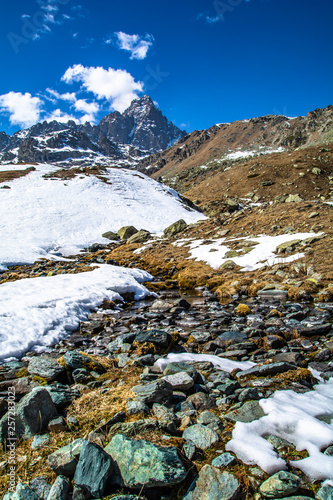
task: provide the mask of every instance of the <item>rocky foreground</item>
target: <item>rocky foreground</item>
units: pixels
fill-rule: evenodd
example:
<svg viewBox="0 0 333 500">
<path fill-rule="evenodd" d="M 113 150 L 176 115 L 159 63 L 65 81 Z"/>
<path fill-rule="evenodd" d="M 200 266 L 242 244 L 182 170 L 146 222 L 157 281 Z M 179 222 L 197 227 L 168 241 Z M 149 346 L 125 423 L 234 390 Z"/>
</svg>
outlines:
<svg viewBox="0 0 333 500">
<path fill-rule="evenodd" d="M 310 391 L 318 381 L 313 374 L 326 380 L 333 376 L 333 302 L 319 303 L 308 301 L 291 302 L 281 290 L 263 290 L 260 296 L 250 298 L 242 294 L 227 303 L 220 303 L 218 297 L 206 287 L 199 287 L 189 295 L 181 295 L 177 290 L 161 292 L 145 302 L 134 303 L 129 296 L 124 303 L 104 302 L 73 335 L 41 355 L 31 352 L 20 360 L 6 363 L 0 367 L 0 437 L 3 447 L 0 486 L 5 499 L 86 499 L 90 498 L 145 499 L 227 500 L 280 498 L 329 500 L 333 495 L 333 486 L 319 481 L 312 482 L 293 462 L 308 457 L 307 450 L 297 450 L 293 444 L 275 435 L 264 436 L 277 454 L 287 462 L 286 470 L 269 474 L 254 464 L 248 466 L 227 449 L 236 422 L 251 422 L 265 415 L 258 400 L 271 397 L 277 390 L 288 389 L 300 394 Z M 18 438 L 15 454 L 15 488 L 10 481 L 12 456 L 8 446 L 10 434 L 6 401 L 9 390 L 16 393 L 15 431 Z M 178 361 L 169 354 L 187 355 L 205 354 L 227 363 L 228 369 L 218 369 L 215 363 L 205 360 Z M 328 456 L 333 456 L 333 445 L 321 450 Z"/>
</svg>

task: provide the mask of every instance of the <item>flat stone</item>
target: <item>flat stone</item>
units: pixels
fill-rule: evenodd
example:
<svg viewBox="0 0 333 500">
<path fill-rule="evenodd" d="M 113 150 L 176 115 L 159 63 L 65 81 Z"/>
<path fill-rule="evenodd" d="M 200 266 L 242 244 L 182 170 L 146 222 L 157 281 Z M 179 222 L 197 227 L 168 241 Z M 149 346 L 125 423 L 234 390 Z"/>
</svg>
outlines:
<svg viewBox="0 0 333 500">
<path fill-rule="evenodd" d="M 232 466 L 237 464 L 237 461 L 235 457 L 229 453 L 224 453 L 213 459 L 211 465 L 215 467 L 223 467 Z"/>
<path fill-rule="evenodd" d="M 224 342 L 240 342 L 247 339 L 247 335 L 241 332 L 235 331 L 227 331 L 217 337 Z"/>
<path fill-rule="evenodd" d="M 270 289 L 272 290 L 259 290 L 257 294 L 259 298 L 260 297 L 264 299 L 284 300 L 286 300 L 288 296 L 288 292 L 284 290 L 274 289 Z"/>
<path fill-rule="evenodd" d="M 182 362 L 170 362 L 166 367 L 163 372 L 164 376 L 168 375 L 172 375 L 181 372 L 185 372 L 194 380 L 195 380 L 198 374 L 198 373 L 194 367 L 189 364 Z"/>
<path fill-rule="evenodd" d="M 200 471 L 199 475 L 191 485 L 188 491 L 184 497 L 184 500 L 239 500 L 241 497 L 241 488 L 237 479 L 231 474 L 227 472 L 222 472 L 217 468 L 205 464 L 204 466 Z"/>
<path fill-rule="evenodd" d="M 118 434 L 123 434 L 130 437 L 135 436 L 142 433 L 151 432 L 159 428 L 159 424 L 157 420 L 150 418 L 151 419 L 143 419 L 132 422 L 118 423 L 113 425 L 110 430 L 108 434 L 109 440 L 113 435 Z"/>
<path fill-rule="evenodd" d="M 160 380 L 144 385 L 139 385 L 132 388 L 132 391 L 135 395 L 137 400 L 141 401 L 147 404 L 152 403 L 161 403 L 168 399 L 172 396 L 173 389 L 171 384 L 164 380 Z"/>
<path fill-rule="evenodd" d="M 258 419 L 265 415 L 258 401 L 249 401 L 245 403 L 237 410 L 233 410 L 223 416 L 224 419 L 231 421 L 238 422 L 236 421 L 248 423 Z"/>
<path fill-rule="evenodd" d="M 261 485 L 259 489 L 262 495 L 267 498 L 281 498 L 292 494 L 296 492 L 300 485 L 300 478 L 294 474 L 284 471 L 280 471 L 270 477 L 265 481 Z"/>
<path fill-rule="evenodd" d="M 30 374 L 38 376 L 48 380 L 50 382 L 54 381 L 57 377 L 65 371 L 65 370 L 57 361 L 50 357 L 41 357 L 38 356 L 31 358 L 27 369 Z"/>
<path fill-rule="evenodd" d="M 23 397 L 20 402 L 16 405 L 15 422 L 15 432 L 17 437 L 24 440 L 30 438 L 44 430 L 51 419 L 57 416 L 57 410 L 47 390 L 42 387 L 38 387 L 33 389 L 30 393 Z M 4 442 L 8 435 L 8 413 L 1 418 L 0 423 L 0 442 Z"/>
<path fill-rule="evenodd" d="M 258 365 L 246 370 L 240 372 L 236 375 L 240 378 L 252 375 L 260 377 L 264 377 L 277 374 L 279 373 L 283 373 L 290 370 L 296 370 L 297 366 L 284 362 L 277 363 L 272 363 L 265 365 Z"/>
<path fill-rule="evenodd" d="M 196 447 L 204 450 L 208 448 L 213 444 L 219 441 L 219 437 L 217 433 L 209 428 L 201 424 L 195 424 L 185 429 L 182 436 L 186 441 L 190 441 L 195 444 Z"/>
<path fill-rule="evenodd" d="M 190 389 L 194 386 L 194 381 L 193 379 L 188 373 L 184 372 L 179 372 L 177 373 L 172 375 L 168 375 L 163 377 L 162 380 L 164 380 L 171 384 L 173 390 L 178 391 L 186 391 Z"/>
<path fill-rule="evenodd" d="M 328 333 L 331 330 L 332 326 L 329 322 L 325 324 L 321 325 L 314 325 L 306 327 L 303 327 L 297 328 L 299 335 L 307 337 L 324 335 Z"/>
<path fill-rule="evenodd" d="M 67 496 L 70 488 L 70 484 L 65 477 L 64 477 L 60 475 L 56 479 L 53 484 L 49 493 L 47 500 L 67 500 Z"/>
<path fill-rule="evenodd" d="M 136 342 L 141 343 L 149 342 L 154 344 L 162 348 L 167 348 L 170 342 L 170 335 L 165 332 L 162 330 L 155 330 L 151 330 L 143 331 L 137 334 L 135 340 Z"/>
<path fill-rule="evenodd" d="M 274 356 L 274 363 L 278 363 L 283 362 L 295 365 L 300 366 L 304 358 L 301 353 L 293 352 L 289 352 L 285 353 L 278 353 L 278 354 Z"/>
<path fill-rule="evenodd" d="M 102 498 L 107 482 L 113 471 L 113 463 L 109 454 L 106 452 L 99 446 L 88 441 L 84 441 L 82 446 L 79 460 L 75 472 L 74 479 L 74 483 L 88 492 L 94 498 Z"/>
<path fill-rule="evenodd" d="M 140 488 L 144 485 L 146 488 L 150 488 L 160 486 L 169 486 L 182 482 L 186 476 L 186 470 L 178 455 L 175 447 L 165 447 L 157 446 L 150 442 L 143 440 L 132 440 L 121 434 L 117 434 L 106 447 L 105 451 L 110 454 L 112 458 L 116 463 L 119 469 L 123 483 L 127 488 Z"/>
<path fill-rule="evenodd" d="M 80 438 L 71 443 L 57 450 L 48 456 L 48 463 L 50 467 L 55 473 L 59 475 L 63 475 L 69 477 L 74 475 L 79 458 L 81 450 L 84 440 Z"/>
</svg>

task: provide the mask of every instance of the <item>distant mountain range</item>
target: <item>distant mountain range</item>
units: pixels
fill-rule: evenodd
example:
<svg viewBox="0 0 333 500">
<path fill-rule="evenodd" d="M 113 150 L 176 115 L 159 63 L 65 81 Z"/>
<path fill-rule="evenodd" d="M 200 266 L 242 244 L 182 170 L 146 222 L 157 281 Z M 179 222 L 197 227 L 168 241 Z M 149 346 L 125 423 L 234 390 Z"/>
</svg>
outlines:
<svg viewBox="0 0 333 500">
<path fill-rule="evenodd" d="M 57 163 L 63 166 L 84 165 L 115 165 L 130 166 L 134 165 L 144 156 L 164 150 L 171 146 L 186 134 L 166 118 L 153 102 L 149 96 L 145 95 L 141 98 L 133 100 L 130 106 L 122 113 L 115 111 L 104 117 L 98 125 L 85 124 L 79 125 L 72 121 L 61 123 L 57 121 L 43 122 L 9 136 L 4 132 L 0 132 L 0 163 L 28 163 L 34 162 Z"/>
</svg>

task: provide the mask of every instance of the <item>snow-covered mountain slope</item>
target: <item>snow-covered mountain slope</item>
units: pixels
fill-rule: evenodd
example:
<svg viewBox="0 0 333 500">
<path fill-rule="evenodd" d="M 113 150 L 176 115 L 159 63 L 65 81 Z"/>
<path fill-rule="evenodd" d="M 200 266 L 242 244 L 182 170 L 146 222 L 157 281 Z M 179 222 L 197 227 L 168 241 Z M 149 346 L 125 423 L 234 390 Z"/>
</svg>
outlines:
<svg viewBox="0 0 333 500">
<path fill-rule="evenodd" d="M 140 173 L 118 168 L 108 168 L 99 176 L 81 174 L 69 179 L 49 177 L 58 170 L 56 166 L 39 164 L 25 176 L 0 184 L 0 270 L 15 263 L 32 263 L 39 258 L 59 259 L 63 255 L 73 254 L 95 242 L 108 243 L 101 235 L 108 231 L 116 231 L 123 226 L 129 225 L 148 230 L 153 233 L 161 233 L 168 225 L 182 218 L 189 224 L 204 218 L 202 214 L 186 206 L 175 191 L 155 181 Z M 0 171 L 11 170 L 19 170 L 22 165 L 0 166 Z"/>
<path fill-rule="evenodd" d="M 0 163 L 35 162 L 43 162 L 57 164 L 62 166 L 85 165 L 106 165 L 133 166 L 143 157 L 155 152 L 161 151 L 172 145 L 186 134 L 168 120 L 155 105 L 149 96 L 144 96 L 134 100 L 124 113 L 114 112 L 104 117 L 98 125 L 92 125 L 88 122 L 83 125 L 79 125 L 72 121 L 65 123 L 60 123 L 56 121 L 39 123 L 26 130 L 17 132 L 11 137 L 0 131 Z"/>
</svg>

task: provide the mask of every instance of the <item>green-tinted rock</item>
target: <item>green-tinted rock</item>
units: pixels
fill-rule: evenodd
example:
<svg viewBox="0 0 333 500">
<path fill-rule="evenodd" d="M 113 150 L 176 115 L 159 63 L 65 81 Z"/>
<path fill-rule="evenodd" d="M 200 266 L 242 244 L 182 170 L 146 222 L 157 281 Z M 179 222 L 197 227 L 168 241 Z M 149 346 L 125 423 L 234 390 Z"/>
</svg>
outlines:
<svg viewBox="0 0 333 500">
<path fill-rule="evenodd" d="M 20 402 L 16 405 L 15 420 L 15 433 L 18 438 L 29 439 L 41 432 L 46 428 L 49 421 L 58 415 L 56 408 L 47 390 L 41 386 L 33 389 L 30 393 L 23 397 Z M 8 413 L 1 418 L 0 423 L 0 442 L 4 442 L 8 435 Z"/>
<path fill-rule="evenodd" d="M 44 435 L 37 435 L 35 436 L 31 445 L 31 449 L 33 450 L 42 448 L 49 442 L 50 438 L 51 437 L 47 434 L 42 434 Z"/>
<path fill-rule="evenodd" d="M 144 342 L 152 343 L 162 348 L 167 348 L 171 340 L 171 339 L 170 335 L 162 330 L 158 330 L 152 329 L 151 330 L 143 331 L 138 333 L 135 338 L 135 341 L 141 343 L 146 343 Z"/>
<path fill-rule="evenodd" d="M 139 385 L 132 388 L 132 391 L 135 395 L 137 400 L 139 400 L 147 404 L 152 403 L 161 403 L 168 399 L 172 396 L 173 390 L 171 384 L 164 380 L 158 380 L 158 381 L 143 385 Z"/>
<path fill-rule="evenodd" d="M 35 478 L 28 483 L 30 487 L 34 492 L 40 500 L 47 500 L 47 498 L 51 489 L 51 485 L 48 484 L 44 476 L 40 476 L 40 477 Z"/>
<path fill-rule="evenodd" d="M 235 457 L 229 453 L 225 452 L 227 453 L 223 453 L 219 456 L 212 460 L 212 464 L 211 465 L 215 467 L 225 467 L 229 466 L 236 465 L 237 461 Z"/>
<path fill-rule="evenodd" d="M 277 498 L 282 498 L 286 496 L 290 495 L 296 492 L 300 485 L 300 478 L 294 474 L 284 471 L 280 471 L 269 478 L 261 484 L 260 489 L 261 494 L 265 497 L 274 499 Z"/>
<path fill-rule="evenodd" d="M 179 458 L 175 447 L 165 447 L 157 446 L 150 442 L 143 440 L 132 440 L 121 434 L 117 434 L 107 446 L 104 450 L 109 453 L 118 466 L 124 485 L 129 488 L 140 488 L 144 485 L 146 488 L 150 488 L 160 486 L 169 486 L 182 482 L 186 476 L 186 471 L 184 466 Z"/>
<path fill-rule="evenodd" d="M 39 498 L 33 490 L 26 484 L 19 482 L 14 493 L 10 494 L 10 499 L 13 500 L 39 500 Z"/>
<path fill-rule="evenodd" d="M 277 246 L 276 251 L 279 253 L 285 253 L 289 252 L 294 251 L 299 244 L 300 244 L 301 240 L 297 239 L 294 240 L 285 242 Z"/>
<path fill-rule="evenodd" d="M 63 475 L 69 477 L 74 475 L 79 458 L 81 450 L 83 443 L 83 439 L 77 439 L 68 445 L 61 448 L 57 450 L 48 457 L 48 463 L 51 469 L 59 475 Z"/>
<path fill-rule="evenodd" d="M 182 219 L 181 219 L 167 227 L 164 231 L 164 236 L 168 238 L 173 236 L 185 230 L 187 227 L 188 226 L 186 222 Z"/>
<path fill-rule="evenodd" d="M 137 233 L 139 231 L 133 226 L 125 226 L 121 228 L 120 228 L 117 233 L 122 240 L 127 240 L 133 235 Z"/>
<path fill-rule="evenodd" d="M 50 382 L 56 379 L 59 375 L 65 371 L 64 369 L 57 361 L 50 357 L 36 357 L 31 358 L 28 368 L 27 368 L 29 373 L 46 379 Z"/>
<path fill-rule="evenodd" d="M 50 385 L 44 387 L 49 393 L 53 402 L 57 408 L 61 408 L 71 403 L 75 399 L 80 397 L 80 392 L 76 389 L 69 386 L 57 383 Z"/>
<path fill-rule="evenodd" d="M 197 372 L 194 367 L 186 363 L 182 362 L 173 362 L 168 364 L 163 372 L 163 375 L 172 375 L 176 373 L 183 372 L 188 373 L 194 380 L 197 376 Z"/>
<path fill-rule="evenodd" d="M 293 195 L 290 195 L 286 198 L 285 203 L 300 202 L 304 200 L 297 194 Z"/>
<path fill-rule="evenodd" d="M 65 477 L 61 476 L 58 476 L 54 482 L 49 493 L 47 500 L 66 500 L 67 498 L 70 487 L 70 484 Z"/>
<path fill-rule="evenodd" d="M 130 244 L 136 244 L 143 243 L 150 239 L 151 235 L 152 234 L 148 231 L 144 230 L 141 230 L 131 236 L 127 241 Z"/>
<path fill-rule="evenodd" d="M 103 233 L 102 236 L 103 237 L 107 239 L 112 241 L 116 241 L 120 239 L 119 235 L 117 233 L 110 231 Z"/>
<path fill-rule="evenodd" d="M 94 443 L 84 441 L 81 451 L 79 461 L 77 465 L 74 477 L 74 483 L 88 492 L 94 498 L 102 498 L 108 480 L 112 473 L 113 467 L 110 455 L 107 453 L 100 447 Z"/>
<path fill-rule="evenodd" d="M 159 425 L 158 421 L 154 419 L 143 419 L 132 422 L 117 423 L 112 426 L 108 434 L 109 438 L 117 434 L 123 434 L 130 437 L 135 436 L 139 434 L 147 432 L 151 432 L 158 429 Z"/>
<path fill-rule="evenodd" d="M 238 421 L 247 423 L 260 418 L 265 415 L 258 401 L 248 401 L 242 405 L 239 409 L 232 411 L 222 416 L 224 419 L 236 422 Z"/>
<path fill-rule="evenodd" d="M 220 270 L 231 270 L 235 268 L 236 267 L 236 263 L 232 260 L 226 260 L 226 261 L 222 263 L 219 267 Z"/>
<path fill-rule="evenodd" d="M 241 488 L 237 479 L 231 474 L 227 472 L 221 472 L 219 469 L 206 464 L 200 471 L 199 475 L 191 485 L 183 500 L 237 500 L 241 498 Z"/>
<path fill-rule="evenodd" d="M 194 424 L 186 429 L 183 433 L 182 437 L 187 441 L 193 442 L 197 448 L 204 450 L 208 448 L 213 444 L 219 441 L 219 437 L 216 432 L 209 428 L 201 424 Z"/>
<path fill-rule="evenodd" d="M 99 362 L 94 360 L 88 356 L 82 354 L 77 351 L 68 351 L 64 354 L 63 359 L 66 365 L 66 367 L 72 370 L 83 368 L 89 371 L 93 370 L 101 373 L 105 372 L 105 370 Z"/>
<path fill-rule="evenodd" d="M 315 497 L 316 499 L 317 500 L 333 500 L 333 486 L 329 484 L 325 484 L 327 485 L 323 485 L 318 491 Z"/>
</svg>

